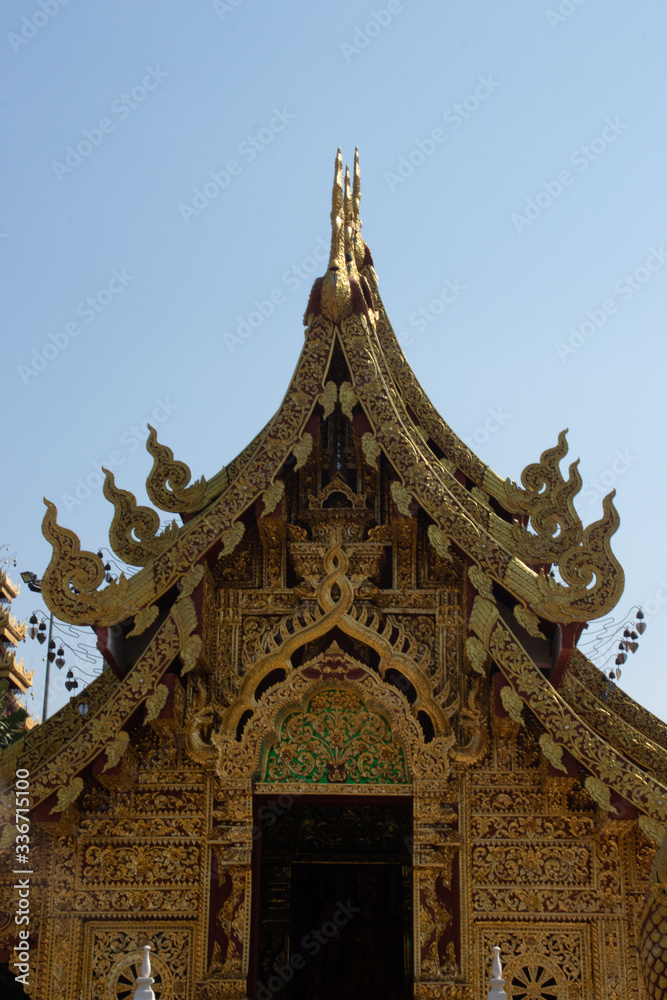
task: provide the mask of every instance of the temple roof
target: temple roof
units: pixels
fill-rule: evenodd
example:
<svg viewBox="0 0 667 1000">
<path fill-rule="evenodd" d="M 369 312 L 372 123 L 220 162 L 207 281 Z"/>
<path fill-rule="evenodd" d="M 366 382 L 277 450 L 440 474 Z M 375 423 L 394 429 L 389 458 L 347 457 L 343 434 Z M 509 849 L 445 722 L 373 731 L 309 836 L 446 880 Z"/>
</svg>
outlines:
<svg viewBox="0 0 667 1000">
<path fill-rule="evenodd" d="M 667 818 L 667 727 L 617 690 L 606 704 L 601 697 L 602 675 L 575 647 L 583 626 L 613 609 L 623 589 L 623 573 L 609 545 L 619 521 L 611 493 L 603 502 L 603 518 L 584 528 L 572 502 L 582 484 L 575 461 L 564 478 L 559 466 L 567 451 L 566 432 L 522 473 L 520 485 L 493 473 L 459 438 L 432 406 L 405 358 L 384 308 L 370 251 L 361 234 L 359 162 L 355 154 L 353 177 L 344 174 L 340 150 L 335 165 L 331 213 L 331 253 L 326 273 L 314 282 L 304 317 L 305 343 L 283 402 L 273 418 L 251 443 L 212 479 L 192 481 L 190 470 L 151 432 L 146 446 L 154 461 L 145 486 L 154 506 L 182 518 L 161 532 L 158 511 L 142 505 L 107 472 L 104 491 L 115 509 L 109 538 L 116 555 L 139 570 L 104 586 L 103 560 L 82 548 L 76 534 L 58 524 L 56 507 L 48 501 L 43 530 L 54 551 L 42 583 L 43 597 L 55 616 L 69 623 L 93 625 L 108 663 L 113 667 L 30 737 L 2 757 L 1 767 L 30 766 L 34 802 L 49 800 L 51 815 L 65 811 L 84 787 L 79 774 L 90 765 L 104 771 L 117 765 L 129 744 L 128 722 L 143 705 L 147 721 L 159 719 L 178 682 L 168 666 L 179 656 L 183 675 L 202 664 L 201 594 L 210 568 L 237 550 L 250 525 L 284 509 L 286 472 L 304 467 L 315 448 L 316 425 L 336 412 L 351 422 L 354 438 L 369 468 L 388 468 L 388 502 L 396 519 L 425 518 L 428 542 L 439 558 L 465 567 L 470 598 L 465 647 L 469 671 L 492 681 L 500 710 L 520 726 L 528 708 L 544 729 L 539 748 L 556 772 L 569 773 L 580 764 L 587 774 L 586 787 L 602 809 L 614 813 L 622 800 L 641 815 L 645 830 L 660 840 Z M 275 643 L 287 649 L 297 629 L 319 628 L 332 607 L 319 582 L 320 609 L 300 611 L 283 625 Z M 365 615 L 353 610 L 355 584 L 339 584 L 349 603 L 337 618 L 341 628 L 374 631 Z M 244 680 L 238 702 L 224 722 L 231 733 L 246 706 L 259 698 L 259 671 Z M 333 534 L 328 557 L 343 581 L 348 578 L 344 544 Z M 409 660 L 411 656 L 378 635 L 374 646 L 382 662 Z M 113 650 L 112 626 L 121 626 L 123 657 Z M 268 672 L 273 647 L 266 647 L 261 670 Z M 432 716 L 436 732 L 447 727 L 434 708 Z M 334 476 L 328 488 L 344 493 L 346 486 Z M 85 702 L 87 713 L 83 724 L 76 708 Z M 490 678 L 491 662 L 499 671 Z"/>
<path fill-rule="evenodd" d="M 558 624 L 580 624 L 609 613 L 623 589 L 623 571 L 611 551 L 610 540 L 619 523 L 612 492 L 603 500 L 603 517 L 585 529 L 573 505 L 582 481 L 574 461 L 565 480 L 558 465 L 567 452 L 566 433 L 523 472 L 520 486 L 493 473 L 453 432 L 431 404 L 407 362 L 383 306 L 371 254 L 361 235 L 359 165 L 355 155 L 354 184 L 343 174 L 340 150 L 336 160 L 332 199 L 330 259 L 326 274 L 314 282 L 305 316 L 305 344 L 283 402 L 275 416 L 241 454 L 211 480 L 191 482 L 191 471 L 150 431 L 147 447 L 154 460 L 146 485 L 150 500 L 164 511 L 180 514 L 185 524 L 161 531 L 158 512 L 138 504 L 131 492 L 117 488 L 113 474 L 107 471 L 104 492 L 115 508 L 109 541 L 119 558 L 141 568 L 130 580 L 124 576 L 99 590 L 105 574 L 101 558 L 82 550 L 76 534 L 58 525 L 56 507 L 48 501 L 43 528 L 54 554 L 43 580 L 44 600 L 59 618 L 70 623 L 108 626 L 146 612 L 204 554 L 232 551 L 243 535 L 243 515 L 255 504 L 279 503 L 284 465 L 292 456 L 303 463 L 313 442 L 307 426 L 318 405 L 328 414 L 339 402 L 343 412 L 365 427 L 360 439 L 367 456 L 385 455 L 396 473 L 391 492 L 400 509 L 415 501 L 431 520 L 430 542 L 443 553 L 453 544 L 533 614 Z M 351 377 L 338 386 L 328 375 L 335 349 L 341 350 Z"/>
</svg>

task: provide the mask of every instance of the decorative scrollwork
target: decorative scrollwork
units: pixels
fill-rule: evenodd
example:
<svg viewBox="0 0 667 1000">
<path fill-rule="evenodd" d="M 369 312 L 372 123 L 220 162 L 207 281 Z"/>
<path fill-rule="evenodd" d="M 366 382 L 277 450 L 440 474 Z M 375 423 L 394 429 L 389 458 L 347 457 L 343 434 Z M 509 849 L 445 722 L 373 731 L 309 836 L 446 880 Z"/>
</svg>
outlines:
<svg viewBox="0 0 667 1000">
<path fill-rule="evenodd" d="M 256 706 L 254 693 L 260 681 L 274 670 L 279 669 L 289 675 L 292 671 L 291 656 L 310 641 L 324 635 L 336 626 L 349 635 L 374 649 L 380 656 L 378 671 L 383 678 L 388 670 L 395 669 L 413 685 L 418 695 L 411 708 L 415 716 L 421 708 L 429 712 L 436 734 L 449 734 L 451 728 L 444 710 L 434 701 L 432 689 L 426 670 L 431 653 L 427 648 L 421 652 L 417 640 L 410 640 L 401 628 L 395 627 L 389 619 L 383 624 L 379 616 L 364 605 L 359 610 L 354 607 L 354 591 L 366 578 L 348 578 L 349 558 L 342 545 L 341 530 L 337 527 L 331 531 L 331 544 L 323 559 L 324 575 L 317 585 L 318 608 L 302 607 L 293 615 L 283 620 L 278 628 L 263 634 L 257 659 L 249 667 L 239 692 L 239 698 L 225 716 L 225 728 L 228 733 L 235 732 L 239 721 L 246 711 L 253 711 Z"/>
<path fill-rule="evenodd" d="M 137 566 L 144 566 L 171 545 L 178 534 L 178 527 L 175 521 L 158 534 L 160 523 L 159 515 L 151 508 L 137 505 L 136 497 L 129 491 L 116 487 L 113 472 L 103 469 L 105 476 L 103 487 L 104 496 L 114 505 L 114 515 L 109 532 L 110 545 L 114 552 L 126 563 Z"/>
<path fill-rule="evenodd" d="M 388 722 L 379 715 L 369 712 L 361 699 L 350 691 L 331 689 L 319 693 L 312 699 L 305 712 L 295 712 L 284 721 L 277 739 L 268 752 L 266 767 L 266 780 L 276 782 L 300 780 L 312 783 L 404 783 L 408 780 L 403 749 L 394 742 Z"/>
<path fill-rule="evenodd" d="M 104 580 L 105 574 L 103 561 L 94 553 L 81 549 L 80 540 L 74 532 L 57 524 L 57 509 L 54 504 L 44 499 L 47 509 L 42 526 L 43 533 L 52 546 L 52 557 L 42 580 L 42 593 L 47 606 L 63 620 L 72 623 L 92 618 L 102 625 L 113 624 L 124 617 L 123 612 L 124 602 L 128 587 L 128 581 L 124 574 L 101 590 L 96 590 Z"/>
<path fill-rule="evenodd" d="M 146 483 L 146 489 L 152 503 L 163 510 L 174 513 L 194 512 L 203 504 L 207 481 L 202 477 L 190 486 L 191 471 L 185 463 L 175 460 L 172 449 L 158 443 L 156 430 L 148 424 L 149 434 L 146 446 L 154 461 Z"/>
<path fill-rule="evenodd" d="M 580 542 L 583 529 L 581 521 L 574 507 L 573 499 L 583 485 L 576 460 L 570 465 L 568 479 L 564 479 L 560 470 L 560 461 L 568 452 L 567 429 L 559 434 L 557 446 L 543 451 L 539 462 L 528 465 L 521 474 L 522 488 L 508 478 L 506 482 L 507 505 L 511 511 L 529 516 L 532 533 L 521 525 L 515 523 L 514 534 L 522 556 L 536 562 L 553 562 Z"/>
</svg>

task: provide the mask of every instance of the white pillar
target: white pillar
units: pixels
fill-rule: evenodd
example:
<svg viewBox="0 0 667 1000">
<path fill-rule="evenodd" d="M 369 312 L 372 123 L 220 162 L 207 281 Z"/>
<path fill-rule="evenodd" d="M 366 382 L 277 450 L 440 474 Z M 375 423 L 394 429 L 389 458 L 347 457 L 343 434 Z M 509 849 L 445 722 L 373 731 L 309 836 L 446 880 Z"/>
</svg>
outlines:
<svg viewBox="0 0 667 1000">
<path fill-rule="evenodd" d="M 507 1000 L 507 996 L 504 989 L 505 981 L 502 977 L 502 968 L 500 960 L 500 948 L 497 946 L 493 948 L 494 953 L 492 967 L 492 976 L 489 981 L 490 989 L 488 995 L 488 1000 Z"/>
<path fill-rule="evenodd" d="M 141 975 L 137 978 L 135 991 L 133 1000 L 156 1000 L 154 991 L 152 990 L 152 986 L 155 980 L 151 977 L 150 956 L 149 958 L 150 945 L 145 945 L 141 969 Z"/>
</svg>

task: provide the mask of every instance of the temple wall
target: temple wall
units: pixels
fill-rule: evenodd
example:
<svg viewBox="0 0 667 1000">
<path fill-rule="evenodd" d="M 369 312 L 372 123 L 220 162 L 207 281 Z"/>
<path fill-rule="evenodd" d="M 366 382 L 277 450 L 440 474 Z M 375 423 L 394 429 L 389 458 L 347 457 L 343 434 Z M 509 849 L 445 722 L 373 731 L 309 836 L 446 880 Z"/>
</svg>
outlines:
<svg viewBox="0 0 667 1000">
<path fill-rule="evenodd" d="M 656 847 L 637 829 L 636 821 L 614 819 L 597 806 L 576 779 L 552 775 L 538 751 L 536 735 L 505 722 L 496 728 L 482 761 L 471 767 L 456 766 L 445 780 L 410 782 L 395 790 L 412 801 L 416 997 L 469 1000 L 483 996 L 492 946 L 501 945 L 509 998 L 525 983 L 531 996 L 578 1000 L 640 1000 L 644 995 L 637 959 L 638 925 Z M 161 1000 L 243 1000 L 248 970 L 252 903 L 252 851 L 259 834 L 253 822 L 251 782 L 218 778 L 190 759 L 180 740 L 145 731 L 121 776 L 107 779 L 107 787 L 89 779 L 76 816 L 41 825 L 36 846 L 37 867 L 32 881 L 33 901 L 38 903 L 40 934 L 32 996 L 37 1000 L 118 1000 L 136 975 L 143 943 L 151 943 L 153 970 L 161 985 Z M 362 792 L 368 802 L 369 788 L 345 786 L 332 789 L 354 801 Z M 287 781 L 282 787 L 283 803 L 295 802 L 301 787 Z M 279 788 L 258 783 L 257 792 Z M 332 786 L 323 785 L 321 795 L 326 798 Z"/>
</svg>

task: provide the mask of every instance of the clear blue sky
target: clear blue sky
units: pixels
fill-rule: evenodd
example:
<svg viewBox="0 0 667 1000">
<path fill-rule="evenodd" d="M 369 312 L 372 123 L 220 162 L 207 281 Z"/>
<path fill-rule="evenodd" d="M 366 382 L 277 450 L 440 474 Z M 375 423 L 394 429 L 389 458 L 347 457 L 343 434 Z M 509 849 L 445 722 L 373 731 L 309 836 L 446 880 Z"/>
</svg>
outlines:
<svg viewBox="0 0 667 1000">
<path fill-rule="evenodd" d="M 111 511 L 99 486 L 75 492 L 99 464 L 114 464 L 118 484 L 141 496 L 151 462 L 143 447 L 145 421 L 156 421 L 160 438 L 199 475 L 211 476 L 246 445 L 279 404 L 300 351 L 303 315 L 320 240 L 328 240 L 331 180 L 336 147 L 350 161 L 357 143 L 361 152 L 364 234 L 374 254 L 385 302 L 418 376 L 445 418 L 500 475 L 514 478 L 569 426 L 572 458 L 579 456 L 586 488 L 578 503 L 586 523 L 601 516 L 601 495 L 614 485 L 623 522 L 613 545 L 628 575 L 620 616 L 633 604 L 649 604 L 648 629 L 621 682 L 632 695 L 667 718 L 667 691 L 662 683 L 667 624 L 667 541 L 664 530 L 664 403 L 667 248 L 665 109 L 667 10 L 656 2 L 443 2 L 439 0 L 276 4 L 261 0 L 142 0 L 141 4 L 46 0 L 6 0 L 0 15 L 3 201 L 1 218 L 4 425 L 0 539 L 23 568 L 42 574 L 51 552 L 40 531 L 44 494 L 57 503 L 61 522 L 77 531 L 87 549 L 106 544 Z M 273 294 L 277 304 L 245 340 L 243 322 Z M 43 650 L 27 642 L 22 655 L 41 675 Z M 24 588 L 14 610 L 25 617 L 40 603 Z M 67 697 L 57 674 L 52 702 Z"/>
</svg>

